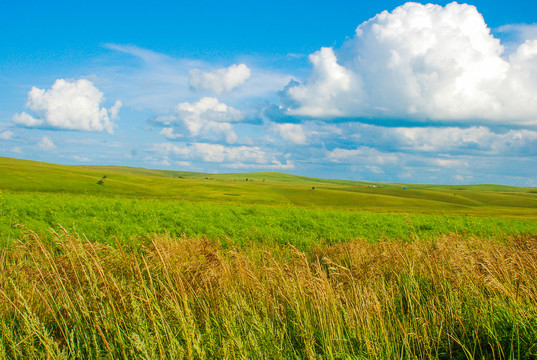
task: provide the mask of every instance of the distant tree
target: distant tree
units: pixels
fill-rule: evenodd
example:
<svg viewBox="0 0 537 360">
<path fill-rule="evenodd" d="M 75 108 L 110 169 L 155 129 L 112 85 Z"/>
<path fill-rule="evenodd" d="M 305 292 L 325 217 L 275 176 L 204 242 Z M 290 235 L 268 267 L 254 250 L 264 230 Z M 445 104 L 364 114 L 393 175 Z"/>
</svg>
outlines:
<svg viewBox="0 0 537 360">
<path fill-rule="evenodd" d="M 102 185 L 104 184 L 104 180 L 107 178 L 105 174 L 97 183 L 97 184 Z"/>
</svg>

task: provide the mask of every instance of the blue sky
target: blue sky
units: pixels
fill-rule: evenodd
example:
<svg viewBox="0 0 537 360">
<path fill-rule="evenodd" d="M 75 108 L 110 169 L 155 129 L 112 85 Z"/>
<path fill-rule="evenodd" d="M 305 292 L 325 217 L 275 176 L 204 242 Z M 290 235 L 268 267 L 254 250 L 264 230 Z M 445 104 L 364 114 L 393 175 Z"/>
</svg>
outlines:
<svg viewBox="0 0 537 360">
<path fill-rule="evenodd" d="M 0 105 L 0 155 L 65 164 L 121 165 L 208 172 L 279 171 L 310 176 L 388 182 L 433 183 L 496 183 L 537 187 L 537 4 L 532 1 L 479 1 L 468 4 L 443 2 L 433 4 L 391 1 L 197 2 L 111 2 L 33 1 L 5 3 L 0 19 Z"/>
</svg>

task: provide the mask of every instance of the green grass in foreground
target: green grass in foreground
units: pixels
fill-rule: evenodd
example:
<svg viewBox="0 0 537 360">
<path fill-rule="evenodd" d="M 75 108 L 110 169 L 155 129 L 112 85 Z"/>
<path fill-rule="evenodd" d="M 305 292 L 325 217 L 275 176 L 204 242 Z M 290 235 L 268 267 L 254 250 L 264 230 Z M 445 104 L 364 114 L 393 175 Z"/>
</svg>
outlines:
<svg viewBox="0 0 537 360">
<path fill-rule="evenodd" d="M 13 225 L 22 224 L 46 237 L 49 228 L 58 229 L 58 225 L 86 235 L 91 239 L 110 243 L 115 235 L 125 244 L 135 246 L 137 237 L 153 234 L 185 235 L 191 237 L 203 236 L 243 246 L 251 242 L 290 243 L 303 249 L 314 244 L 332 244 L 358 238 L 374 241 L 384 238 L 410 240 L 417 238 L 430 239 L 442 234 L 454 233 L 485 238 L 537 233 L 537 189 L 487 185 L 469 186 L 409 185 L 406 191 L 401 184 L 369 184 L 351 181 L 316 179 L 276 173 L 228 174 L 216 175 L 119 167 L 88 167 L 66 166 L 5 158 L 0 158 L 0 219 L 0 245 L 22 236 L 22 231 Z M 107 176 L 102 185 L 96 184 L 103 176 Z"/>
<path fill-rule="evenodd" d="M 90 239 L 115 244 L 114 235 L 126 246 L 136 246 L 139 237 L 166 233 L 177 236 L 218 238 L 227 244 L 247 246 L 250 242 L 292 244 L 302 249 L 317 244 L 333 244 L 359 238 L 375 241 L 388 238 L 406 240 L 435 238 L 442 234 L 457 233 L 465 237 L 476 236 L 484 239 L 535 233 L 537 228 L 537 220 L 523 218 L 481 217 L 453 214 L 385 213 L 314 208 L 301 208 L 290 206 L 262 206 L 206 203 L 195 203 L 165 199 L 149 199 L 97 197 L 67 194 L 45 193 L 0 193 L 0 245 L 20 237 L 25 230 L 14 226 L 20 223 L 46 237 L 50 229 L 59 229 L 58 223 L 65 228 L 85 235 Z"/>
<path fill-rule="evenodd" d="M 93 242 L 63 233 L 44 241 L 31 232 L 19 241 L 0 249 L 0 358 L 17 359 L 349 359 L 535 359 L 537 351 L 537 238 L 527 236 L 496 241 L 450 236 L 428 241 L 405 242 L 390 240 L 373 243 L 360 240 L 332 246 L 314 246 L 304 253 L 291 246 L 268 246 L 253 242 L 248 248 L 226 249 L 213 241 L 161 236 L 142 239 L 138 248 L 129 250 Z"/>
</svg>

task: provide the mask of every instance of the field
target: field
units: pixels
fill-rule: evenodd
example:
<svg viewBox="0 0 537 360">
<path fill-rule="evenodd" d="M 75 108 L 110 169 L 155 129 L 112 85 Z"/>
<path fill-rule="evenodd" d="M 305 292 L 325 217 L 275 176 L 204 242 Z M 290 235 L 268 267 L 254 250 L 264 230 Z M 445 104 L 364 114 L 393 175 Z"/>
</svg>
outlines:
<svg viewBox="0 0 537 360">
<path fill-rule="evenodd" d="M 230 358 L 385 359 L 389 358 L 534 359 L 537 351 L 537 189 L 493 185 L 455 186 L 371 183 L 308 178 L 276 173 L 207 174 L 114 167 L 74 167 L 0 158 L 0 358 Z"/>
</svg>

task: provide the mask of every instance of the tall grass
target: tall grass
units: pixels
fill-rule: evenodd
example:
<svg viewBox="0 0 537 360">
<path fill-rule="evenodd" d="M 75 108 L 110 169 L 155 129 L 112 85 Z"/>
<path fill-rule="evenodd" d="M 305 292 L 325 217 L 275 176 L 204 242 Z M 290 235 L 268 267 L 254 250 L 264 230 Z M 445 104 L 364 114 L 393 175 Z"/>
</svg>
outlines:
<svg viewBox="0 0 537 360">
<path fill-rule="evenodd" d="M 290 245 L 269 247 L 259 243 L 236 249 L 202 238 L 149 237 L 130 249 L 93 242 L 65 231 L 46 240 L 29 231 L 23 239 L 0 250 L 0 358 L 20 359 L 65 358 L 93 359 L 102 358 L 144 359 L 165 358 L 182 359 L 388 359 L 392 358 L 469 359 L 531 359 L 537 354 L 537 236 L 516 237 L 501 241 L 485 241 L 476 238 L 464 239 L 454 235 L 440 237 L 433 241 L 386 241 L 375 243 L 359 240 L 337 245 L 315 246 L 304 253 Z"/>
<path fill-rule="evenodd" d="M 350 239 L 363 238 L 373 241 L 380 239 L 399 239 L 410 240 L 417 236 L 423 239 L 434 239 L 441 234 L 458 233 L 466 237 L 493 238 L 537 233 L 537 211 L 530 217 L 510 218 L 507 213 L 473 215 L 434 213 L 429 214 L 352 211 L 339 209 L 301 208 L 293 206 L 263 206 L 208 203 L 194 203 L 169 199 L 152 199 L 117 197 L 98 197 L 68 194 L 28 193 L 18 193 L 2 192 L 0 196 L 0 248 L 11 238 L 19 238 L 23 231 L 12 226 L 16 224 L 23 224 L 45 236 L 51 226 L 59 231 L 58 223 L 70 231 L 86 235 L 91 240 L 114 244 L 114 235 L 126 246 L 137 243 L 139 236 L 166 232 L 176 236 L 219 238 L 228 241 L 231 245 L 239 243 L 248 246 L 252 242 L 273 242 L 282 244 L 291 243 L 303 251 L 314 244 L 346 242 Z"/>
</svg>

